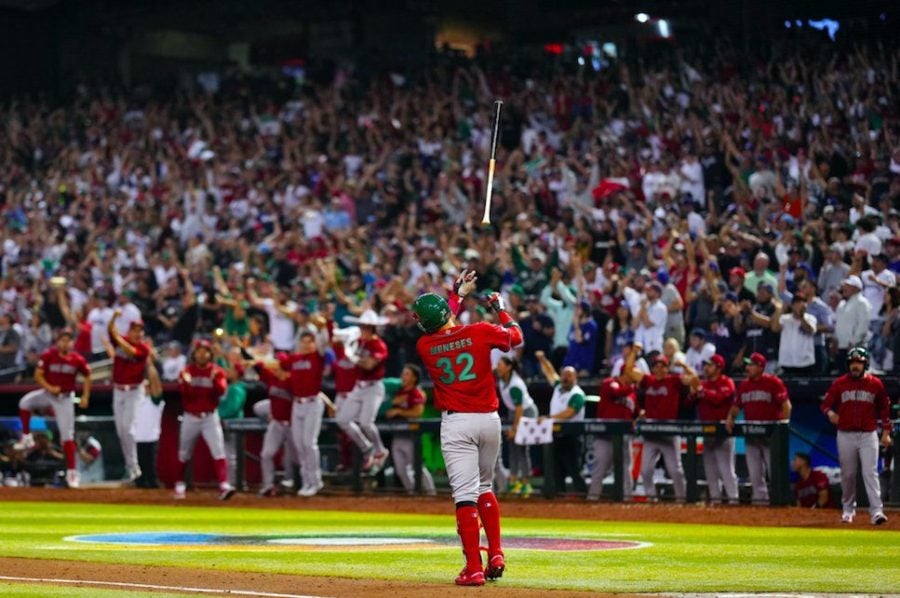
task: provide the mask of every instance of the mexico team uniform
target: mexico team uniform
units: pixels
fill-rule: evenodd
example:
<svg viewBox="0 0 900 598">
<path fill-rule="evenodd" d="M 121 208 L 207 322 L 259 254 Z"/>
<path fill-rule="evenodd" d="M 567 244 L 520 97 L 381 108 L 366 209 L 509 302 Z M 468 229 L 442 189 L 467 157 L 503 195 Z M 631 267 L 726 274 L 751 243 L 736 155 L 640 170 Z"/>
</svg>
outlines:
<svg viewBox="0 0 900 598">
<path fill-rule="evenodd" d="M 116 429 L 124 456 L 128 478 L 135 479 L 140 476 L 137 457 L 137 447 L 133 432 L 136 410 L 140 402 L 144 400 L 145 393 L 144 382 L 147 363 L 150 353 L 150 346 L 143 342 L 134 344 L 122 336 L 122 342 L 127 343 L 134 349 L 136 355 L 130 356 L 120 345 L 115 348 L 112 377 L 113 385 L 113 411 Z"/>
<path fill-rule="evenodd" d="M 637 411 L 638 398 L 633 384 L 622 384 L 616 377 L 609 377 L 602 381 L 599 391 L 600 400 L 596 415 L 598 419 L 632 421 Z M 594 459 L 591 471 L 591 481 L 587 496 L 588 500 L 600 500 L 603 480 L 614 464 L 613 440 L 597 436 L 593 442 L 593 451 Z M 622 464 L 623 478 L 623 494 L 626 499 L 632 496 L 633 488 L 633 481 L 631 473 L 631 435 L 624 435 L 623 440 Z"/>
<path fill-rule="evenodd" d="M 715 501 L 721 500 L 723 487 L 725 495 L 729 502 L 736 502 L 738 498 L 738 487 L 735 469 L 735 437 L 703 436 L 703 462 L 710 500 Z M 726 420 L 735 401 L 735 383 L 729 376 L 720 375 L 714 380 L 701 380 L 701 387 L 693 397 L 697 410 L 698 419 L 703 422 L 712 422 L 719 423 Z"/>
<path fill-rule="evenodd" d="M 782 419 L 783 405 L 788 399 L 787 389 L 779 378 L 771 374 L 763 374 L 755 379 L 745 379 L 738 388 L 736 406 L 744 410 L 744 421 L 777 421 Z M 770 465 L 770 444 L 768 438 L 747 438 L 745 442 L 747 465 L 752 487 L 752 501 L 769 502 L 769 494 L 766 478 Z"/>
<path fill-rule="evenodd" d="M 538 411 L 535 403 L 528 390 L 527 386 L 521 376 L 515 371 L 511 371 L 509 382 L 498 381 L 499 385 L 500 397 L 507 410 L 509 423 L 514 423 L 516 408 L 522 406 L 522 417 L 533 418 L 538 417 Z M 532 468 L 529 447 L 517 444 L 513 441 L 509 443 L 509 475 L 518 480 L 530 478 L 532 473 Z"/>
<path fill-rule="evenodd" d="M 641 466 L 641 476 L 645 492 L 648 497 L 656 496 L 656 490 L 653 478 L 655 467 L 661 454 L 666 468 L 672 479 L 676 500 L 684 500 L 686 496 L 686 483 L 681 458 L 681 436 L 652 436 L 644 438 Z M 684 387 L 680 375 L 672 374 L 659 378 L 651 374 L 643 377 L 640 384 L 642 390 L 645 415 L 648 420 L 678 420 L 679 410 L 684 393 Z"/>
<path fill-rule="evenodd" d="M 334 404 L 335 410 L 335 416 L 339 418 L 345 404 L 356 383 L 357 375 L 357 369 L 355 363 L 348 358 L 346 353 L 345 344 L 341 342 L 333 345 L 335 360 L 332 366 L 332 372 L 335 394 Z M 337 431 L 341 467 L 347 469 L 351 468 L 352 460 L 352 450 L 353 442 L 340 426 Z"/>
<path fill-rule="evenodd" d="M 184 411 L 180 430 L 178 458 L 179 462 L 178 483 L 183 483 L 186 466 L 192 455 L 198 437 L 202 436 L 214 461 L 215 473 L 221 489 L 228 485 L 228 469 L 223 432 L 219 415 L 217 410 L 220 399 L 225 393 L 227 386 L 226 372 L 220 367 L 211 363 L 203 367 L 191 362 L 184 370 L 190 375 L 190 382 L 186 382 L 180 377 L 180 385 L 182 406 Z"/>
<path fill-rule="evenodd" d="M 832 409 L 839 415 L 837 445 L 841 468 L 842 506 L 844 514 L 854 514 L 856 506 L 857 470 L 859 462 L 866 492 L 869 502 L 869 511 L 872 516 L 884 512 L 877 469 L 879 446 L 877 429 L 879 418 L 883 429 L 890 430 L 890 401 L 881 380 L 868 373 L 858 380 L 846 373 L 833 382 L 820 409 L 825 413 Z"/>
<path fill-rule="evenodd" d="M 376 425 L 375 420 L 380 406 L 384 399 L 385 392 L 382 381 L 384 377 L 385 361 L 388 356 L 387 346 L 381 338 L 375 336 L 359 343 L 357 355 L 360 359 L 370 357 L 376 361 L 377 365 L 368 371 L 356 365 L 355 371 L 356 377 L 353 389 L 344 401 L 336 418 L 339 425 L 364 454 L 384 455 L 386 451 Z"/>
<path fill-rule="evenodd" d="M 584 493 L 588 490 L 581 473 L 581 464 L 582 448 L 580 436 L 563 432 L 554 438 L 554 472 L 556 488 L 560 491 L 565 491 L 565 478 L 568 476 L 572 478 L 574 490 L 580 493 Z M 559 381 L 555 381 L 549 408 L 549 416 L 553 417 L 571 408 L 574 413 L 572 417 L 566 420 L 574 422 L 585 420 L 585 392 L 576 384 L 566 391 Z"/>
<path fill-rule="evenodd" d="M 290 373 L 289 379 L 293 403 L 291 414 L 291 429 L 298 462 L 301 468 L 302 487 L 300 491 L 317 491 L 323 487 L 320 454 L 318 442 L 324 410 L 324 404 L 318 395 L 321 391 L 326 358 L 316 350 L 310 353 L 289 355 L 283 365 Z"/>
<path fill-rule="evenodd" d="M 799 479 L 795 486 L 795 492 L 799 506 L 807 508 L 817 507 L 819 492 L 826 490 L 829 494 L 828 502 L 821 508 L 833 508 L 833 501 L 830 494 L 830 483 L 827 475 L 820 471 L 811 469 L 809 477 L 805 480 Z"/>
<path fill-rule="evenodd" d="M 66 460 L 67 470 L 75 471 L 77 466 L 76 459 L 77 450 L 74 440 L 75 417 L 74 396 L 76 385 L 76 378 L 79 373 L 86 379 L 90 377 L 91 370 L 83 356 L 71 350 L 63 356 L 55 346 L 42 354 L 36 368 L 42 370 L 47 384 L 59 387 L 59 394 L 53 394 L 43 388 L 32 391 L 23 396 L 19 403 L 19 410 L 24 434 L 30 434 L 30 417 L 32 412 L 53 408 L 55 418 Z"/>
<path fill-rule="evenodd" d="M 391 448 L 391 454 L 396 472 L 407 492 L 411 494 L 415 491 L 414 447 L 413 437 L 408 433 L 394 433 Z M 411 409 L 419 405 L 424 405 L 426 401 L 425 395 L 421 388 L 417 386 L 409 389 L 399 388 L 393 397 L 387 397 L 393 406 L 405 410 Z M 421 471 L 421 485 L 426 494 L 434 495 L 436 490 L 433 478 L 427 468 L 423 465 Z"/>
<path fill-rule="evenodd" d="M 269 403 L 269 419 L 263 442 L 260 458 L 263 492 L 274 487 L 274 458 L 279 450 L 283 448 L 283 461 L 285 465 L 285 470 L 289 471 L 287 464 L 297 461 L 294 457 L 296 451 L 291 433 L 291 421 L 293 400 L 290 377 L 283 379 L 278 376 L 276 372 L 261 363 L 257 363 L 255 367 L 262 383 L 266 386 Z"/>
</svg>

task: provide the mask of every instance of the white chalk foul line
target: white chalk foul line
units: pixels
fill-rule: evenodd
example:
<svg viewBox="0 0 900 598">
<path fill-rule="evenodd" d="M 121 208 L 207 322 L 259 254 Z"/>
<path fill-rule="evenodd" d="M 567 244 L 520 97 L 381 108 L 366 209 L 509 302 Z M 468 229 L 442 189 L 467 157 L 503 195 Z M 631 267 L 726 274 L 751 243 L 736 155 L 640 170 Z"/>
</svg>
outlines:
<svg viewBox="0 0 900 598">
<path fill-rule="evenodd" d="M 219 589 L 178 586 L 103 581 L 80 579 L 38 578 L 32 577 L 0 576 L 0 581 L 15 581 L 19 582 L 84 585 L 117 587 L 152 590 L 159 590 L 208 594 L 215 594 L 249 596 L 267 598 L 324 598 L 319 596 L 264 592 L 230 589 Z"/>
</svg>

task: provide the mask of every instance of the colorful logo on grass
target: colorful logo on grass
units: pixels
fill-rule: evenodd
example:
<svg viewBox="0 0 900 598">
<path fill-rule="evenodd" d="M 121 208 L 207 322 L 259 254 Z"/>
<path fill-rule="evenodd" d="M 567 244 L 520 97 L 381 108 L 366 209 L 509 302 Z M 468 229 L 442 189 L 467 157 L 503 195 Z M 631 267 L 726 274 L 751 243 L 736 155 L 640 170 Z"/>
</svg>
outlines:
<svg viewBox="0 0 900 598">
<path fill-rule="evenodd" d="M 393 550 L 439 548 L 456 545 L 458 541 L 455 536 L 413 536 L 320 534 L 310 535 L 233 535 L 181 532 L 132 532 L 70 536 L 64 539 L 73 542 L 99 544 L 112 544 L 132 547 L 202 549 L 207 548 L 224 549 L 315 550 Z M 648 543 L 635 541 L 531 536 L 506 536 L 503 541 L 506 548 L 555 551 L 590 551 L 632 549 L 647 547 Z"/>
</svg>

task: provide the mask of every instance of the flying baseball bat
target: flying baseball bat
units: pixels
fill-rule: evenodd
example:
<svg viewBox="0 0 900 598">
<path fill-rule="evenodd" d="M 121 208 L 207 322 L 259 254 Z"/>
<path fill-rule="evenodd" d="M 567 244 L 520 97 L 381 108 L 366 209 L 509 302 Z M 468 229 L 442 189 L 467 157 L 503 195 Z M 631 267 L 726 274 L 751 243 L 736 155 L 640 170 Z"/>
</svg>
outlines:
<svg viewBox="0 0 900 598">
<path fill-rule="evenodd" d="M 503 103 L 501 100 L 495 100 L 494 105 L 495 111 L 491 143 L 489 167 L 486 191 L 485 206 L 482 225 L 487 226 L 491 225 L 490 218 L 491 201 L 496 150 L 499 133 L 499 126 L 501 110 Z"/>
</svg>

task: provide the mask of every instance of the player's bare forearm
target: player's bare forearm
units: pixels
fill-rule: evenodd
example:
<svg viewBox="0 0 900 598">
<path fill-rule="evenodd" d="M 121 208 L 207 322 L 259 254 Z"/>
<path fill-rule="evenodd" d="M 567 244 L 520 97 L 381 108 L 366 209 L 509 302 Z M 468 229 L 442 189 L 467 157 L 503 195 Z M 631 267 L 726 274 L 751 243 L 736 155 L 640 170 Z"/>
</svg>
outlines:
<svg viewBox="0 0 900 598">
<path fill-rule="evenodd" d="M 92 380 L 90 376 L 86 376 L 83 381 L 83 386 L 81 399 L 79 403 L 80 408 L 85 409 L 89 406 L 90 396 L 91 392 Z"/>
<path fill-rule="evenodd" d="M 790 400 L 786 400 L 782 405 L 782 420 L 789 420 L 791 413 L 792 409 L 792 405 Z"/>
</svg>

